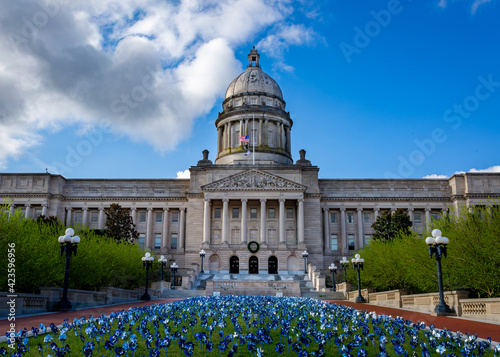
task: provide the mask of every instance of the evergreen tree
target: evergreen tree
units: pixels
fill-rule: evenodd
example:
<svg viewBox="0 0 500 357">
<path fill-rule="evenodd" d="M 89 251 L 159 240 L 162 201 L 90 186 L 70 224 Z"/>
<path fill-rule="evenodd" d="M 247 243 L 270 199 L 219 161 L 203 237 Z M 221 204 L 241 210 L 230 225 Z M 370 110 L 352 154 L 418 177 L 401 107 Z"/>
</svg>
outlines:
<svg viewBox="0 0 500 357">
<path fill-rule="evenodd" d="M 122 241 L 125 242 L 134 243 L 135 239 L 138 239 L 138 233 L 135 228 L 133 221 L 128 209 L 124 209 L 118 204 L 111 204 L 109 208 L 105 209 L 106 219 L 106 236 L 113 238 L 118 242 Z"/>
<path fill-rule="evenodd" d="M 399 208 L 392 214 L 388 211 L 383 212 L 382 214 L 378 216 L 372 227 L 375 231 L 373 235 L 373 239 L 388 242 L 392 241 L 397 235 L 404 234 L 409 234 L 412 223 L 408 214 L 404 210 Z"/>
</svg>

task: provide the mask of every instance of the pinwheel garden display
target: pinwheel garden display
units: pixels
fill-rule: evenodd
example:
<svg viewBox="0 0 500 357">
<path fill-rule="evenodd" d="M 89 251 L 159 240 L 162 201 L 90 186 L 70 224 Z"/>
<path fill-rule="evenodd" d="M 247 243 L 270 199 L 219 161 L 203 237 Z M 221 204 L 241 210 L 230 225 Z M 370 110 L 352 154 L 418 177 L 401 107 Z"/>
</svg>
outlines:
<svg viewBox="0 0 500 357">
<path fill-rule="evenodd" d="M 0 355 L 17 356 L 131 356 L 288 356 L 500 356 L 500 347 L 493 348 L 490 341 L 479 341 L 476 336 L 435 329 L 422 323 L 359 311 L 352 308 L 307 298 L 251 296 L 219 296 L 215 297 L 198 297 L 169 303 L 129 309 L 103 316 L 75 319 L 71 322 L 65 321 L 60 329 L 52 323 L 47 329 L 44 325 L 33 327 L 30 333 L 25 329 L 16 334 L 14 350 L 4 343 L 0 347 Z"/>
</svg>

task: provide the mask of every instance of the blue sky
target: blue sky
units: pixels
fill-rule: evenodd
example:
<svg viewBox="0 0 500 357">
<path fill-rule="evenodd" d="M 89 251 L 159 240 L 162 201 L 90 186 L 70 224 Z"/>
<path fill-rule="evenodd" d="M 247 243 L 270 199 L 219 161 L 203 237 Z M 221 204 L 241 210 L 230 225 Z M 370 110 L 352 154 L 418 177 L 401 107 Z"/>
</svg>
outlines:
<svg viewBox="0 0 500 357">
<path fill-rule="evenodd" d="M 500 5 L 497 0 L 415 1 L 311 1 L 265 0 L 185 1 L 133 0 L 85 1 L 45 0 L 41 2 L 8 1 L 0 3 L 0 172 L 58 172 L 69 178 L 173 178 L 199 161 L 205 148 L 213 161 L 216 153 L 216 132 L 214 123 L 228 85 L 245 67 L 249 50 L 254 44 L 261 54 L 261 65 L 280 85 L 294 124 L 292 131 L 292 155 L 297 161 L 299 149 L 305 149 L 309 160 L 320 168 L 321 178 L 419 178 L 434 175 L 441 177 L 473 170 L 499 172 L 500 114 Z"/>
</svg>

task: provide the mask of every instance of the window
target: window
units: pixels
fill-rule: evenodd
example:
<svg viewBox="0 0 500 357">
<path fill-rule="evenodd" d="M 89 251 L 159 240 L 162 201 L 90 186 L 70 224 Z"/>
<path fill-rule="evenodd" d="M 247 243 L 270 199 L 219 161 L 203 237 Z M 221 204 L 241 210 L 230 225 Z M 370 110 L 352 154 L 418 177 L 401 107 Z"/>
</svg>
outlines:
<svg viewBox="0 0 500 357">
<path fill-rule="evenodd" d="M 212 244 L 220 244 L 221 242 L 221 230 L 219 229 L 214 229 L 213 232 L 213 239 Z"/>
<path fill-rule="evenodd" d="M 333 251 L 337 251 L 338 249 L 338 241 L 337 234 L 331 234 L 331 250 Z"/>
<path fill-rule="evenodd" d="M 162 218 L 163 212 L 156 212 L 155 215 L 155 221 L 156 223 L 160 223 L 162 222 Z"/>
<path fill-rule="evenodd" d="M 251 98 L 250 100 L 250 104 L 257 104 L 257 98 Z"/>
<path fill-rule="evenodd" d="M 348 234 L 348 249 L 351 250 L 355 250 L 355 238 L 354 234 Z"/>
<path fill-rule="evenodd" d="M 291 219 L 295 218 L 294 217 L 294 215 L 293 208 L 287 208 L 286 218 Z"/>
<path fill-rule="evenodd" d="M 221 208 L 215 208 L 214 211 L 214 218 L 221 218 Z"/>
<path fill-rule="evenodd" d="M 277 243 L 277 234 L 276 229 L 269 229 L 268 232 L 268 240 L 269 244 L 274 245 L 278 244 Z"/>
<path fill-rule="evenodd" d="M 364 213 L 363 216 L 364 223 L 367 224 L 371 223 L 371 220 L 370 213 Z"/>
<path fill-rule="evenodd" d="M 161 233 L 156 233 L 155 236 L 155 249 L 160 249 L 161 247 Z"/>
<path fill-rule="evenodd" d="M 97 223 L 98 221 L 98 217 L 99 213 L 97 212 L 91 212 L 90 217 L 91 224 L 92 223 Z"/>
<path fill-rule="evenodd" d="M 179 221 L 179 213 L 178 211 L 176 212 L 172 212 L 172 222 L 175 223 Z"/>
<path fill-rule="evenodd" d="M 421 214 L 419 213 L 415 213 L 414 216 L 414 223 L 420 224 L 421 222 Z"/>
<path fill-rule="evenodd" d="M 36 219 L 41 216 L 42 210 L 41 208 L 36 208 L 35 211 L 35 219 Z"/>
<path fill-rule="evenodd" d="M 144 233 L 140 233 L 139 236 L 139 247 L 142 249 L 144 249 L 145 243 L 145 235 Z"/>
<path fill-rule="evenodd" d="M 252 219 L 256 219 L 257 217 L 257 208 L 251 208 L 250 211 L 250 218 Z"/>
<path fill-rule="evenodd" d="M 80 225 L 83 221 L 83 212 L 79 211 L 77 211 L 76 213 L 75 211 L 74 222 L 76 223 L 80 223 Z"/>
<path fill-rule="evenodd" d="M 270 219 L 274 219 L 275 217 L 275 209 L 273 208 L 269 208 L 268 211 L 268 218 Z"/>
<path fill-rule="evenodd" d="M 171 249 L 177 249 L 178 235 L 177 233 L 172 233 L 171 236 Z"/>
<path fill-rule="evenodd" d="M 258 230 L 254 229 L 251 229 L 250 232 L 250 241 L 258 241 Z"/>
<path fill-rule="evenodd" d="M 436 220 L 438 220 L 438 214 L 436 213 L 431 213 L 431 221 Z"/>
<path fill-rule="evenodd" d="M 295 230 L 293 229 L 287 229 L 286 232 L 286 240 L 287 244 L 293 245 L 296 244 L 296 237 Z"/>
<path fill-rule="evenodd" d="M 337 214 L 335 213 L 330 213 L 330 223 L 334 224 L 338 222 L 336 222 L 337 220 L 336 221 Z"/>
<path fill-rule="evenodd" d="M 139 211 L 139 223 L 145 223 L 146 221 L 146 213 L 145 211 L 141 211 L 140 213 Z"/>
<path fill-rule="evenodd" d="M 232 213 L 232 218 L 239 218 L 239 208 L 233 208 Z"/>
<path fill-rule="evenodd" d="M 21 217 L 25 217 L 26 209 L 24 208 L 20 208 Z"/>
<path fill-rule="evenodd" d="M 272 148 L 276 147 L 275 146 L 275 136 L 272 130 L 268 130 L 268 146 Z"/>
<path fill-rule="evenodd" d="M 354 221 L 354 215 L 352 213 L 348 213 L 347 215 L 347 219 L 348 223 L 353 223 Z"/>
<path fill-rule="evenodd" d="M 258 145 L 257 138 L 257 129 L 251 129 L 250 134 L 251 132 L 250 139 L 250 145 L 254 146 Z"/>
<path fill-rule="evenodd" d="M 240 230 L 238 229 L 232 229 L 231 232 L 231 244 L 236 244 L 240 243 Z"/>
<path fill-rule="evenodd" d="M 241 131 L 237 130 L 236 129 L 235 134 L 233 137 L 233 147 L 237 147 L 243 144 L 240 141 L 240 132 Z"/>
<path fill-rule="evenodd" d="M 364 237 L 365 244 L 369 244 L 372 238 L 372 235 L 368 234 L 365 234 Z"/>
</svg>

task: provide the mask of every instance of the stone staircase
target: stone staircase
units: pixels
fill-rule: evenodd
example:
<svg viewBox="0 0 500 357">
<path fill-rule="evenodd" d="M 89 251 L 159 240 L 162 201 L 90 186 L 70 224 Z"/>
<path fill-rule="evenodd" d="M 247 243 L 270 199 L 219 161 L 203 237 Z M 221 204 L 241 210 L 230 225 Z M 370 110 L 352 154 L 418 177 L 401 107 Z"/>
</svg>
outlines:
<svg viewBox="0 0 500 357">
<path fill-rule="evenodd" d="M 330 300 L 345 300 L 344 294 L 340 292 L 334 292 L 330 290 L 324 291 L 316 291 L 311 280 L 309 280 L 308 276 L 305 274 L 300 276 L 299 275 L 296 277 L 300 278 L 300 283 L 301 297 L 306 297 L 319 299 Z"/>
</svg>

